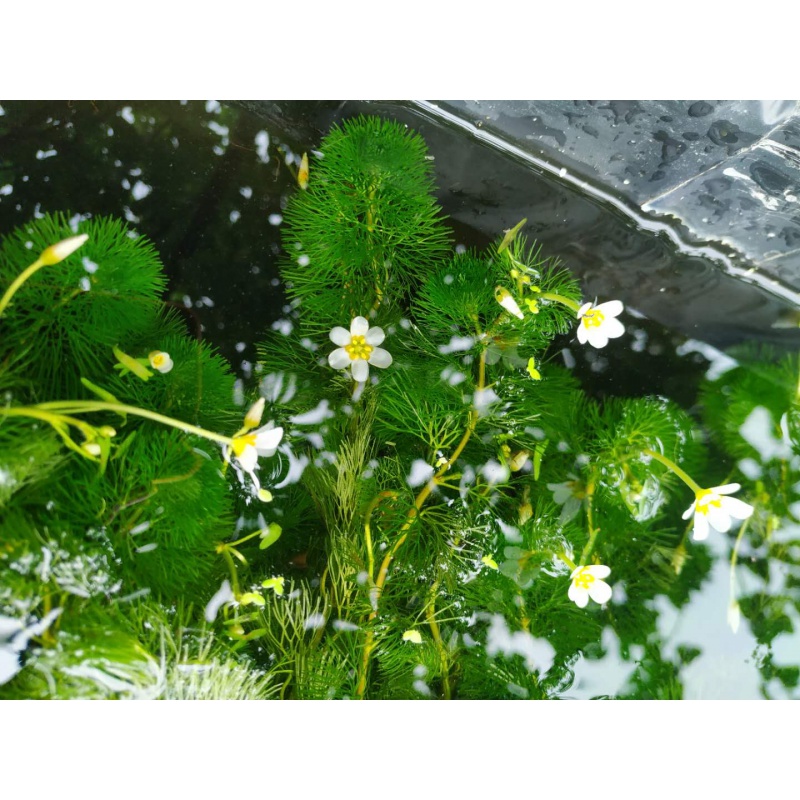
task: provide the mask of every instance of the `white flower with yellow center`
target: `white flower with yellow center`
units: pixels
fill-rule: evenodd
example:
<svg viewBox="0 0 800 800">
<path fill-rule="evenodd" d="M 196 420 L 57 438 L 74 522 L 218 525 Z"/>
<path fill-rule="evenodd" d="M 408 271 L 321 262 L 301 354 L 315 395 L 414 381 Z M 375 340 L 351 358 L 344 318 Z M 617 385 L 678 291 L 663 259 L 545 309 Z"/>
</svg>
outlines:
<svg viewBox="0 0 800 800">
<path fill-rule="evenodd" d="M 735 483 L 700 490 L 695 496 L 695 501 L 682 516 L 685 520 L 694 514 L 693 539 L 698 541 L 706 539 L 709 533 L 709 526 L 718 531 L 724 533 L 730 530 L 732 518 L 742 520 L 749 518 L 754 511 L 754 507 L 736 498 L 724 496 L 734 493 L 740 489 L 740 484 Z"/>
<path fill-rule="evenodd" d="M 577 335 L 578 339 L 581 344 L 588 342 L 596 348 L 604 348 L 610 339 L 622 336 L 625 331 L 624 325 L 616 318 L 623 311 L 624 307 L 621 301 L 613 300 L 595 306 L 592 302 L 582 305 L 577 313 L 579 324 Z"/>
<path fill-rule="evenodd" d="M 173 369 L 173 361 L 168 353 L 161 351 L 153 351 L 149 353 L 148 358 L 151 367 L 161 373 L 167 373 Z"/>
<path fill-rule="evenodd" d="M 257 429 L 253 430 L 260 423 L 265 404 L 264 398 L 260 398 L 250 408 L 245 416 L 244 425 L 232 438 L 232 445 L 224 447 L 224 459 L 227 464 L 232 453 L 238 463 L 250 476 L 254 484 L 259 497 L 266 502 L 272 499 L 271 494 L 267 491 L 261 489 L 260 483 L 255 473 L 259 457 L 269 457 L 275 454 L 283 436 L 283 428 L 274 426 L 272 421 Z"/>
<path fill-rule="evenodd" d="M 602 579 L 608 576 L 611 571 L 609 567 L 604 565 L 591 565 L 578 567 L 571 573 L 571 583 L 567 596 L 581 608 L 586 608 L 589 598 L 602 605 L 610 600 L 612 593 L 612 588 Z"/>
<path fill-rule="evenodd" d="M 328 356 L 329 365 L 336 370 L 350 368 L 355 381 L 362 383 L 368 379 L 370 365 L 384 369 L 392 364 L 392 356 L 385 350 L 377 346 L 385 340 L 385 335 L 381 327 L 370 327 L 366 318 L 358 316 L 353 319 L 349 330 L 339 326 L 333 328 L 329 335 L 332 342 L 340 346 Z"/>
<path fill-rule="evenodd" d="M 283 436 L 283 427 L 274 427 L 274 422 L 270 422 L 258 429 L 234 437 L 231 449 L 234 456 L 245 471 L 252 474 L 257 465 L 259 457 L 268 457 L 274 455 Z"/>
</svg>

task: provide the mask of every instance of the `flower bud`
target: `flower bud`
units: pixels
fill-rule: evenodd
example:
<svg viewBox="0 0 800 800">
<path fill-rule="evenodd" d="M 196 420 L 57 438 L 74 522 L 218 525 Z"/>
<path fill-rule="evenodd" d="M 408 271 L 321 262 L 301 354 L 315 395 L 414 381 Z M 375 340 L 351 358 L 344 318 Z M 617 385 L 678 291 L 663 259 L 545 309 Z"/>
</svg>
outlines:
<svg viewBox="0 0 800 800">
<path fill-rule="evenodd" d="M 88 234 L 80 234 L 66 239 L 59 242 L 46 248 L 42 253 L 39 260 L 46 265 L 54 265 L 59 263 L 70 255 L 88 240 Z"/>
</svg>

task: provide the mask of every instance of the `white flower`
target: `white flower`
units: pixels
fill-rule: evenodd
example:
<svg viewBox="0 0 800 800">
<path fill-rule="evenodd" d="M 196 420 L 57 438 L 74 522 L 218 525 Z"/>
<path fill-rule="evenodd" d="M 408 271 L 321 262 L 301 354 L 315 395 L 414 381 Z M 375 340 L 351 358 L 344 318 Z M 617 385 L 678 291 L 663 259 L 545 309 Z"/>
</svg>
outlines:
<svg viewBox="0 0 800 800">
<path fill-rule="evenodd" d="M 547 484 L 547 488 L 553 493 L 553 499 L 556 504 L 563 506 L 559 519 L 562 524 L 565 524 L 575 517 L 581 508 L 585 497 L 585 488 L 582 482 L 574 475 L 570 473 L 567 477 L 571 478 L 572 480 L 560 483 L 551 483 Z"/>
<path fill-rule="evenodd" d="M 161 373 L 168 373 L 173 367 L 173 361 L 168 353 L 161 351 L 153 351 L 149 353 L 148 358 L 151 367 Z"/>
<path fill-rule="evenodd" d="M 270 422 L 256 430 L 243 434 L 234 437 L 231 449 L 235 457 L 244 470 L 252 474 L 256 467 L 259 456 L 266 457 L 274 455 L 283 436 L 283 427 L 274 427 L 274 422 Z"/>
<path fill-rule="evenodd" d="M 581 345 L 588 341 L 593 347 L 600 348 L 605 347 L 609 339 L 622 336 L 625 331 L 623 324 L 615 318 L 623 311 L 623 303 L 617 300 L 613 300 L 594 306 L 591 302 L 583 305 L 577 313 L 579 324 L 577 336 Z"/>
<path fill-rule="evenodd" d="M 612 588 L 601 579 L 607 577 L 611 571 L 609 567 L 604 565 L 591 565 L 576 568 L 571 574 L 571 584 L 567 596 L 581 608 L 586 607 L 590 598 L 599 604 L 607 603 L 612 595 Z"/>
<path fill-rule="evenodd" d="M 334 327 L 330 333 L 331 342 L 340 346 L 328 356 L 329 365 L 335 369 L 351 368 L 353 380 L 364 383 L 368 378 L 370 364 L 383 369 L 391 365 L 392 357 L 387 351 L 377 346 L 384 341 L 385 335 L 381 327 L 370 327 L 366 318 L 357 315 L 352 321 L 349 331 L 340 326 Z"/>
<path fill-rule="evenodd" d="M 724 533 L 731 529 L 731 518 L 742 520 L 749 518 L 754 510 L 753 506 L 735 498 L 723 496 L 734 493 L 741 488 L 738 483 L 734 483 L 702 490 L 696 493 L 695 501 L 682 516 L 685 521 L 694 513 L 693 539 L 698 541 L 706 539 L 709 533 L 709 525 L 717 531 Z"/>
</svg>

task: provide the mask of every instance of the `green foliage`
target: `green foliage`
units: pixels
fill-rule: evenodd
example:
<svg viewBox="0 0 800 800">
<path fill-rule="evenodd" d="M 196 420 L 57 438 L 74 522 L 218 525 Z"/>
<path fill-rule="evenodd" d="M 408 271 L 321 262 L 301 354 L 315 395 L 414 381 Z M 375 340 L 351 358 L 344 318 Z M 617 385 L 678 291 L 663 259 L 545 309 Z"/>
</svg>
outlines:
<svg viewBox="0 0 800 800">
<path fill-rule="evenodd" d="M 113 360 L 111 348 L 142 337 L 154 326 L 160 305 L 159 297 L 165 286 L 161 265 L 153 246 L 143 238 L 134 236 L 125 224 L 115 219 L 101 218 L 80 222 L 73 228 L 66 213 L 46 216 L 18 229 L 4 239 L 0 255 L 0 285 L 6 286 L 48 246 L 78 233 L 86 233 L 90 238 L 78 251 L 59 264 L 42 268 L 20 288 L 0 322 L 2 361 L 37 388 L 40 397 L 51 398 L 61 393 L 72 397 L 79 389 L 81 376 L 93 380 L 105 375 Z"/>
<path fill-rule="evenodd" d="M 557 365 L 553 340 L 573 330 L 582 295 L 575 279 L 514 228 L 485 253 L 450 254 L 446 227 L 432 196 L 431 168 L 421 138 L 393 123 L 358 118 L 331 132 L 312 163 L 309 187 L 291 199 L 285 215 L 283 272 L 292 300 L 286 320 L 259 345 L 258 389 L 241 390 L 224 360 L 213 349 L 190 338 L 177 316 L 162 309 L 163 274 L 151 246 L 110 219 L 78 223 L 90 238 L 80 251 L 26 281 L 4 314 L 0 383 L 8 405 L 0 410 L 0 613 L 22 627 L 48 620 L 19 650 L 26 663 L 0 690 L 2 697 L 541 699 L 569 693 L 580 666 L 605 657 L 611 641 L 632 670 L 620 697 L 682 697 L 681 670 L 697 653 L 679 650 L 677 660 L 663 655 L 658 618 L 660 601 L 682 607 L 704 587 L 713 565 L 711 550 L 688 540 L 693 523 L 680 521 L 697 487 L 724 483 L 716 452 L 709 456 L 692 417 L 665 398 L 589 400 L 572 372 Z M 746 496 L 761 509 L 735 534 L 733 565 L 741 548 L 768 549 L 771 556 L 794 566 L 796 543 L 777 532 L 798 507 L 797 357 L 730 372 L 702 392 L 716 446 L 751 479 Z M 382 327 L 393 363 L 356 385 L 350 371 L 330 368 L 331 327 L 348 327 L 357 314 Z M 0 251 L 0 274 L 6 286 L 46 247 L 73 232 L 66 216 L 33 222 L 8 238 Z M 763 590 L 732 598 L 764 643 L 790 633 L 794 586 L 788 581 L 779 596 Z M 278 454 L 261 457 L 257 474 L 268 494 L 232 490 L 230 477 L 252 481 L 242 444 L 268 419 L 285 430 Z M 609 565 L 612 599 L 579 607 L 571 593 L 580 587 L 576 566 Z M 151 350 L 168 352 L 175 366 L 167 373 L 140 374 Z M 260 420 L 243 422 L 243 394 L 265 400 Z M 798 681 L 791 669 L 772 665 L 762 671 L 791 689 Z M 766 559 L 750 556 L 748 575 L 765 583 L 770 579 Z M 758 442 L 741 431 L 763 426 Z"/>
<path fill-rule="evenodd" d="M 312 159 L 308 191 L 296 193 L 285 210 L 283 236 L 286 259 L 282 270 L 291 296 L 302 303 L 302 325 L 309 330 L 326 332 L 336 325 L 347 325 L 354 316 L 367 314 L 377 303 L 395 304 L 445 257 L 449 237 L 432 195 L 431 165 L 425 160 L 426 149 L 421 137 L 397 124 L 369 117 L 347 122 L 329 134 L 322 149 L 323 159 Z"/>
</svg>

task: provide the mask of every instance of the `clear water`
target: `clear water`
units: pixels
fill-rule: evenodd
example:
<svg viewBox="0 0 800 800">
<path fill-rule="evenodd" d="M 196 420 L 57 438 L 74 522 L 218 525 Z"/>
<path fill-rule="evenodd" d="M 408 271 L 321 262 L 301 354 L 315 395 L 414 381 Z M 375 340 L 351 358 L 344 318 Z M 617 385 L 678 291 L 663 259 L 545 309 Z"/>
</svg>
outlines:
<svg viewBox="0 0 800 800">
<path fill-rule="evenodd" d="M 257 341 L 263 331 L 280 322 L 285 298 L 277 270 L 282 212 L 295 186 L 297 155 L 316 146 L 330 124 L 361 112 L 385 114 L 413 126 L 423 134 L 435 159 L 440 201 L 462 246 L 483 245 L 525 216 L 530 220 L 526 231 L 582 278 L 588 296 L 621 298 L 634 315 L 628 326 L 631 347 L 600 353 L 577 348 L 567 336 L 555 348 L 593 397 L 663 394 L 691 410 L 704 374 L 725 362 L 720 349 L 753 339 L 791 350 L 797 348 L 797 333 L 772 327 L 790 307 L 786 300 L 723 273 L 697 249 L 678 248 L 673 237 L 644 229 L 618 208 L 476 139 L 419 108 L 398 105 L 314 103 L 281 104 L 267 120 L 239 107 L 210 103 L 122 102 L 0 102 L 0 236 L 41 213 L 68 209 L 76 215 L 121 215 L 155 243 L 171 278 L 169 300 L 182 310 L 192 331 L 221 350 L 245 381 L 251 377 Z M 739 597 L 756 597 L 756 611 L 733 632 L 728 619 L 731 581 L 730 556 L 735 535 L 711 537 L 703 548 L 711 561 L 699 587 L 687 591 L 680 610 L 663 594 L 654 601 L 658 632 L 647 645 L 622 643 L 608 626 L 598 647 L 577 657 L 573 681 L 560 695 L 566 698 L 612 697 L 717 698 L 797 697 L 800 672 L 800 576 L 796 558 L 767 559 L 763 546 L 743 542 L 735 577 Z M 775 535 L 793 548 L 797 523 L 787 517 Z"/>
</svg>

